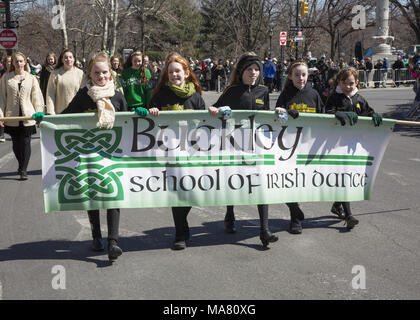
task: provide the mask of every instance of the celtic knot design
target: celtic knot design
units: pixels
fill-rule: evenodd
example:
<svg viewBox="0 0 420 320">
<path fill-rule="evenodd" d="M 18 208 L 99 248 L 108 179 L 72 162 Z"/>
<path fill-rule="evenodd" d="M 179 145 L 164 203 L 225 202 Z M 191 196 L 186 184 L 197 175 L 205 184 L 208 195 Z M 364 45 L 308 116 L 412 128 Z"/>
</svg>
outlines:
<svg viewBox="0 0 420 320">
<path fill-rule="evenodd" d="M 89 130 L 83 129 L 56 130 L 55 135 L 55 140 L 58 151 L 54 153 L 57 158 L 55 162 L 56 166 L 55 169 L 58 174 L 56 176 L 60 181 L 58 193 L 58 199 L 60 203 L 81 203 L 86 202 L 87 206 L 90 201 L 110 201 L 123 200 L 124 196 L 123 188 L 119 178 L 124 173 L 120 172 L 114 172 L 112 164 L 107 167 L 99 163 L 106 157 L 108 158 L 114 153 L 122 153 L 122 150 L 118 148 L 122 137 L 122 127 L 115 127 L 111 130 L 106 130 L 98 128 Z M 71 168 L 63 165 L 73 160 L 79 163 L 79 165 Z"/>
<path fill-rule="evenodd" d="M 111 130 L 105 130 L 100 128 L 96 128 L 91 130 L 81 129 L 57 130 L 55 133 L 55 140 L 58 151 L 54 154 L 57 157 L 56 164 L 62 164 L 70 161 L 81 155 L 89 155 L 95 153 L 99 153 L 112 154 L 113 152 L 118 153 L 122 152 L 118 147 L 121 141 L 122 133 L 122 127 L 115 127 Z"/>
</svg>

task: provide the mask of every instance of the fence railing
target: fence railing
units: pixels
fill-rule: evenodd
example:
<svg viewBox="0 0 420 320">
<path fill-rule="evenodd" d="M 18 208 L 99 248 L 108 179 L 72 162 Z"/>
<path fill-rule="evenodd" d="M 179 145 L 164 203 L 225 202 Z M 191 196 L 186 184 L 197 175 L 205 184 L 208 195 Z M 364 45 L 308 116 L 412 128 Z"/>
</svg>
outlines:
<svg viewBox="0 0 420 320">
<path fill-rule="evenodd" d="M 376 86 L 381 85 L 386 86 L 388 81 L 391 81 L 392 85 L 395 86 L 402 84 L 410 85 L 415 83 L 416 79 L 412 75 L 408 68 L 400 69 L 395 69 L 389 68 L 387 69 L 382 69 L 362 70 L 358 70 L 359 74 L 359 79 L 361 87 L 368 87 L 369 83 L 373 82 Z"/>
</svg>

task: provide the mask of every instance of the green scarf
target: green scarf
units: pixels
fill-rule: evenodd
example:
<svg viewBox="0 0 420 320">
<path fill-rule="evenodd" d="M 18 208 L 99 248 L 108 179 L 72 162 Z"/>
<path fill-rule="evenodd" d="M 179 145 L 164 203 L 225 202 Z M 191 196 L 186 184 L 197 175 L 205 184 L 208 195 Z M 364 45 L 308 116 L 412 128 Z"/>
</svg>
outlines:
<svg viewBox="0 0 420 320">
<path fill-rule="evenodd" d="M 191 96 L 196 92 L 194 84 L 191 82 L 186 83 L 184 84 L 184 88 L 180 88 L 179 86 L 175 85 L 170 82 L 168 82 L 167 85 L 178 97 L 185 99 Z"/>
</svg>

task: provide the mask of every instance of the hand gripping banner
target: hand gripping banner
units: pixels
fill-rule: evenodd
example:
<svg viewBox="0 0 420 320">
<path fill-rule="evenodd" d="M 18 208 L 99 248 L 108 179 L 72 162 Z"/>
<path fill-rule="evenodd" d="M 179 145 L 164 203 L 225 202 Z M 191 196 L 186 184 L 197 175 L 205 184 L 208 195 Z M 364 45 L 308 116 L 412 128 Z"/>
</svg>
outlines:
<svg viewBox="0 0 420 320">
<path fill-rule="evenodd" d="M 142 118 L 129 111 L 117 114 L 114 128 L 109 130 L 95 127 L 97 117 L 94 113 L 47 116 L 41 125 L 42 171 L 45 212 L 115 208 L 134 208 L 188 206 L 212 206 L 266 204 L 293 202 L 338 201 L 357 201 L 369 199 L 380 163 L 393 130 L 395 121 L 386 119 L 381 127 L 374 127 L 372 119 L 361 117 L 355 126 L 342 126 L 332 115 L 316 115 L 302 114 L 296 119 L 290 119 L 283 124 L 272 111 L 234 111 L 230 119 L 212 116 L 206 111 L 187 112 L 177 111 L 160 112 L 159 117 Z"/>
</svg>

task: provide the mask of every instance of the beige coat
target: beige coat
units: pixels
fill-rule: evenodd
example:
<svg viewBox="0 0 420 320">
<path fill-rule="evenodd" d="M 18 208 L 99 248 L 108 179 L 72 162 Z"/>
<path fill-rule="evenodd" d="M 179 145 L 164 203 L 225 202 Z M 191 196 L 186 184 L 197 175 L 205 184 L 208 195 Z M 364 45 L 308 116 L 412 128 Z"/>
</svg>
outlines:
<svg viewBox="0 0 420 320">
<path fill-rule="evenodd" d="M 44 112 L 44 101 L 42 93 L 40 89 L 38 81 L 36 77 L 25 71 L 25 76 L 22 82 L 20 91 L 19 89 L 18 80 L 14 72 L 5 73 L 0 82 L 0 117 L 12 117 L 19 116 L 19 109 L 22 109 L 22 116 L 32 116 L 35 112 Z M 10 120 L 3 123 L 8 126 L 15 127 L 19 126 L 19 120 Z M 31 126 L 37 123 L 33 120 L 27 120 L 23 122 L 23 126 Z"/>
<path fill-rule="evenodd" d="M 60 114 L 68 105 L 72 100 L 78 91 L 82 86 L 84 82 L 84 75 L 83 71 L 75 67 L 68 71 L 67 71 L 62 67 L 55 70 L 51 73 L 49 79 L 47 88 L 46 99 L 47 114 Z"/>
</svg>

